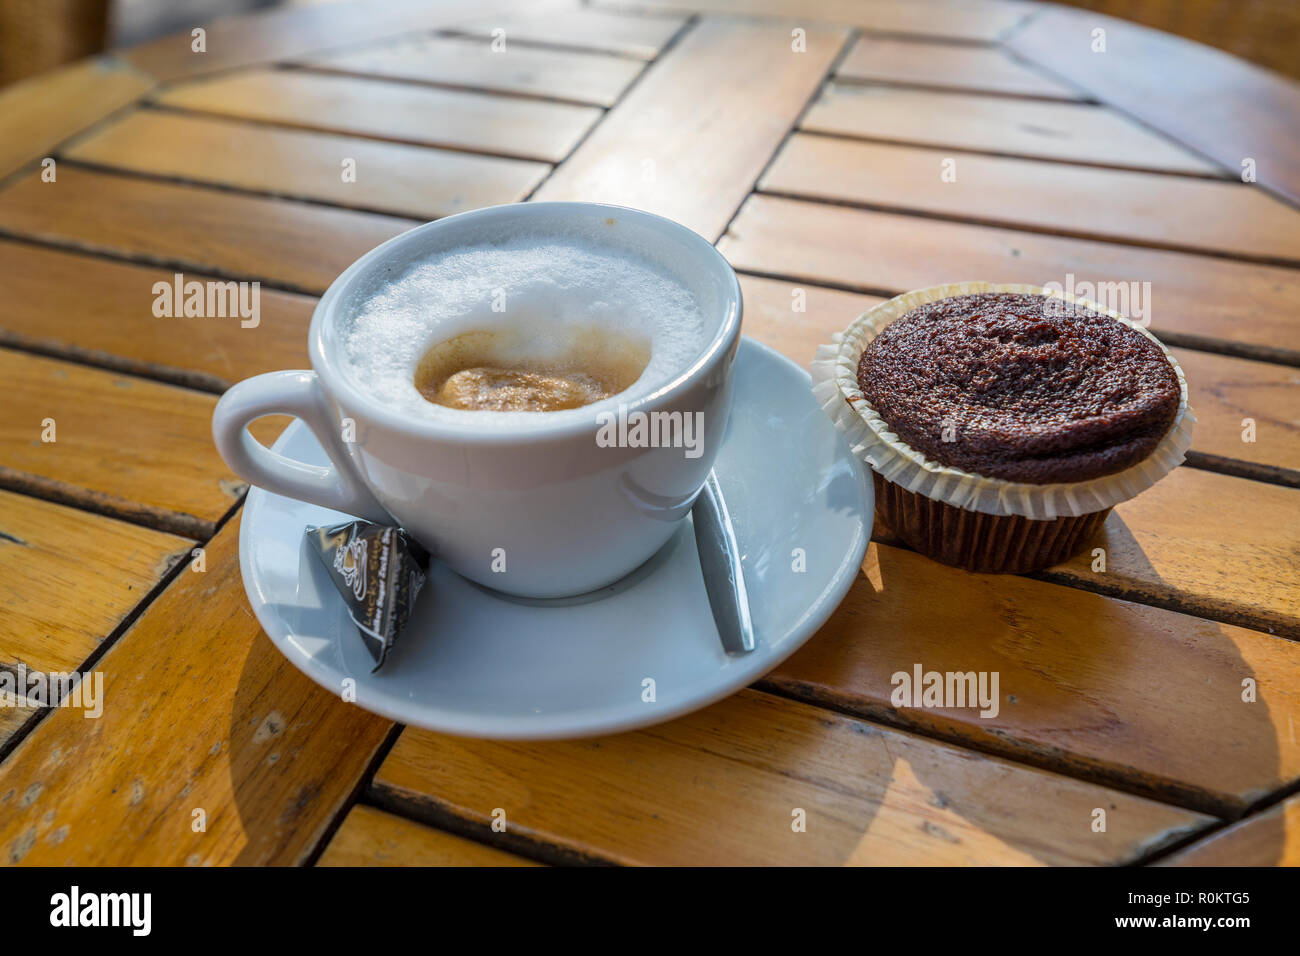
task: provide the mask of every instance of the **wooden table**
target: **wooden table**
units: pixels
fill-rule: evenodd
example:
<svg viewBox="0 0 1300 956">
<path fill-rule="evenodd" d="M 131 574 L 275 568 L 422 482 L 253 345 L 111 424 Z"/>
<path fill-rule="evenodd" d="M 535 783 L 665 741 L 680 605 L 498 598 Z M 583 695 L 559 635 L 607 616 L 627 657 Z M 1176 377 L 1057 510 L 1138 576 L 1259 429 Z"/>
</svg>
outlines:
<svg viewBox="0 0 1300 956">
<path fill-rule="evenodd" d="M 1300 94 L 1295 86 L 1218 52 L 1089 13 L 1007 0 L 645 0 L 635 4 L 450 0 L 296 7 L 208 25 L 202 54 L 184 34 L 73 66 L 0 93 L 0 660 L 8 669 L 102 672 L 107 702 L 99 720 L 72 708 L 0 708 L 0 852 L 8 863 L 335 864 L 360 863 L 1300 863 L 1300 574 Z M 306 365 L 305 330 L 317 295 L 359 254 L 420 221 L 476 206 L 534 198 L 597 200 L 639 206 L 680 220 L 716 243 L 743 276 L 746 332 L 807 365 L 816 346 L 880 297 L 951 280 L 1149 283 L 1151 325 L 1185 366 L 1199 423 L 1187 465 L 1113 513 L 1092 552 L 1035 576 L 978 576 L 929 562 L 878 533 L 850 596 L 805 648 L 759 684 L 688 718 L 609 739 L 519 744 L 465 740 L 395 726 L 321 690 L 278 655 L 249 612 L 236 559 L 243 487 L 213 451 L 208 422 L 218 393 L 255 372 Z M 929 670 L 998 671 L 1003 701 L 996 720 L 967 709 L 895 709 L 890 675 L 919 663 Z M 154 284 L 185 278 L 261 281 L 261 321 L 154 316 Z"/>
</svg>

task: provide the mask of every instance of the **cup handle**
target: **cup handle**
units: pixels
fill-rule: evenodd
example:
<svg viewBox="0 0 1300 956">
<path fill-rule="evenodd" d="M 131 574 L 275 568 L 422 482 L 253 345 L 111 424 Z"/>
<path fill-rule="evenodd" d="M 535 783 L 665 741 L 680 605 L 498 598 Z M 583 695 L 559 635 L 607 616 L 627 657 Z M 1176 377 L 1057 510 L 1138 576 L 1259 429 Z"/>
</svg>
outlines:
<svg viewBox="0 0 1300 956">
<path fill-rule="evenodd" d="M 355 471 L 341 435 L 335 414 L 320 385 L 314 370 L 286 370 L 257 375 L 228 389 L 217 403 L 213 416 L 213 433 L 216 447 L 228 466 L 243 479 L 271 492 L 350 514 L 368 520 L 390 524 L 394 521 L 377 501 Z M 270 414 L 288 414 L 303 420 L 320 442 L 332 464 L 327 468 L 292 459 L 266 448 L 247 431 L 248 423 Z"/>
</svg>

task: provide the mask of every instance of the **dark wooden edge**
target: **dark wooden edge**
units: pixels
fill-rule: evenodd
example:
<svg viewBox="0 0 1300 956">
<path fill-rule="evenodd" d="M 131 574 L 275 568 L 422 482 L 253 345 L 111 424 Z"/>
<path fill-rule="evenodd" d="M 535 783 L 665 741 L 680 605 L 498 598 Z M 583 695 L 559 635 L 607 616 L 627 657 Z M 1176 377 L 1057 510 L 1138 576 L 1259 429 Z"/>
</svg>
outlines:
<svg viewBox="0 0 1300 956">
<path fill-rule="evenodd" d="M 18 493 L 73 507 L 195 540 L 205 540 L 214 535 L 217 523 L 194 516 L 88 489 L 48 477 L 36 475 L 0 465 L 0 489 Z M 240 485 L 238 490 L 240 499 L 246 486 Z"/>
<path fill-rule="evenodd" d="M 70 343 L 30 338 L 0 326 L 0 347 L 134 376 L 218 395 L 224 393 L 233 383 L 207 372 L 163 365 L 122 356 L 98 350 L 88 349 Z"/>
<path fill-rule="evenodd" d="M 494 832 L 488 822 L 469 819 L 458 812 L 455 807 L 433 795 L 397 787 L 376 780 L 371 785 L 363 802 L 382 810 L 525 858 L 556 866 L 590 866 L 615 865 L 614 861 L 591 855 L 561 843 L 552 842 L 526 827 L 515 826 L 502 832 Z"/>
</svg>

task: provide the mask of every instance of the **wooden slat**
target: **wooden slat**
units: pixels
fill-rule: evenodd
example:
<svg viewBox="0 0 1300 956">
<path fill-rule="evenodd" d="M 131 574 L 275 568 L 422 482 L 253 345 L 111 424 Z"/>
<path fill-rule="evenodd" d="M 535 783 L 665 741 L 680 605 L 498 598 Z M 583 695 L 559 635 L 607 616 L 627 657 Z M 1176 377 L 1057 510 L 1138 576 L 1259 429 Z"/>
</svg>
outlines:
<svg viewBox="0 0 1300 956">
<path fill-rule="evenodd" d="M 748 200 L 719 246 L 736 268 L 834 284 L 890 295 L 945 282 L 976 279 L 998 282 L 1066 283 L 1071 275 L 1075 282 L 1104 283 L 1150 282 L 1149 325 L 1169 343 L 1216 341 L 1251 355 L 1300 364 L 1300 325 L 1291 318 L 1300 307 L 1300 270 L 1274 267 L 898 215 L 759 196 Z"/>
<path fill-rule="evenodd" d="M 1086 167 L 974 154 L 954 156 L 951 152 L 799 134 L 788 142 L 763 178 L 761 188 L 775 192 L 935 214 L 1073 235 L 1173 248 L 1201 250 L 1269 260 L 1300 261 L 1300 214 L 1260 191 L 1240 183 Z M 955 162 L 955 182 L 942 182 L 943 163 Z"/>
<path fill-rule="evenodd" d="M 1244 462 L 1258 478 L 1292 484 L 1300 480 L 1300 371 L 1293 367 L 1245 360 L 1184 349 L 1172 350 L 1187 374 L 1191 402 L 1198 419 L 1192 448 L 1200 460 L 1214 466 L 1219 459 L 1232 459 L 1231 467 Z M 741 274 L 745 333 L 779 350 L 806 368 L 819 345 L 827 343 L 859 314 L 882 300 L 877 297 L 842 292 L 806 283 L 760 278 Z M 1254 442 L 1243 441 L 1243 419 L 1255 420 Z M 805 311 L 795 311 L 801 303 Z"/>
<path fill-rule="evenodd" d="M 496 807 L 505 811 L 508 834 L 549 845 L 551 853 L 641 864 L 950 864 L 1109 863 L 1129 861 L 1203 825 L 1208 818 L 1087 783 L 1020 766 L 802 704 L 746 690 L 703 711 L 648 730 L 594 740 L 541 744 L 515 744 L 466 740 L 407 729 L 376 774 L 375 787 L 383 797 L 415 812 L 489 828 Z M 1093 808 L 1107 810 L 1106 833 L 1091 832 Z M 806 832 L 794 832 L 795 810 L 806 812 Z M 1015 794 L 1013 813 L 992 794 Z"/>
<path fill-rule="evenodd" d="M 68 148 L 69 157 L 103 166 L 285 196 L 318 200 L 367 210 L 433 218 L 483 206 L 520 200 L 534 188 L 550 167 L 538 162 L 491 157 L 323 133 L 281 129 L 235 121 L 142 109 Z M 343 162 L 355 161 L 356 180 L 344 181 Z"/>
<path fill-rule="evenodd" d="M 927 146 L 1056 160 L 1094 165 L 1152 169 L 1216 176 L 1218 168 L 1102 106 L 1077 103 L 1045 103 L 976 94 L 915 90 L 879 85 L 829 84 L 800 123 L 804 130 Z M 930 189 L 941 192 L 947 184 L 939 180 L 936 163 L 923 171 Z M 964 164 L 958 160 L 959 183 Z"/>
<path fill-rule="evenodd" d="M 1186 372 L 1192 404 L 1198 418 L 1192 448 L 1199 457 L 1192 460 L 1213 466 L 1218 457 L 1251 464 L 1250 477 L 1300 485 L 1300 369 L 1176 348 L 1175 355 Z M 1253 436 L 1247 432 L 1247 418 L 1254 423 Z"/>
<path fill-rule="evenodd" d="M 160 94 L 154 101 L 185 109 L 306 128 L 546 161 L 559 162 L 602 114 L 598 108 L 499 96 L 295 70 L 258 70 L 174 87 Z"/>
<path fill-rule="evenodd" d="M 1300 794 L 1268 810 L 1225 829 L 1161 861 L 1161 866 L 1286 866 L 1293 867 L 1300 866 Z"/>
<path fill-rule="evenodd" d="M 1218 162 L 1240 176 L 1244 158 L 1254 158 L 1259 183 L 1300 204 L 1300 126 L 1293 119 L 1300 114 L 1300 85 L 1240 58 L 1173 35 L 1090 11 L 1057 8 L 1044 11 L 1009 39 L 1012 50 Z M 1106 53 L 1092 51 L 1093 30 L 1105 30 Z"/>
<path fill-rule="evenodd" d="M 721 233 L 845 41 L 846 31 L 808 27 L 806 53 L 791 53 L 791 37 L 786 27 L 748 22 L 705 19 L 692 27 L 578 149 L 539 190 L 536 199 L 610 202 L 646 209 L 685 224 L 711 240 Z"/>
<path fill-rule="evenodd" d="M 0 179 L 27 163 L 48 156 L 57 144 L 145 94 L 153 85 L 152 80 L 113 57 L 101 57 L 80 62 L 8 87 L 0 92 Z"/>
<path fill-rule="evenodd" d="M 0 666 L 22 665 L 43 673 L 74 671 L 178 561 L 189 559 L 192 540 L 0 490 Z"/>
<path fill-rule="evenodd" d="M 211 416 L 216 399 L 211 395 L 7 349 L 0 349 L 0 375 L 5 413 L 0 421 L 0 478 L 3 486 L 58 496 L 196 538 L 207 537 L 245 489 L 219 458 L 211 439 Z M 41 441 L 46 418 L 55 420 L 55 442 Z"/>
<path fill-rule="evenodd" d="M 15 345 L 206 390 L 219 391 L 248 376 L 278 369 L 307 367 L 306 338 L 315 298 L 260 288 L 258 325 L 245 328 L 240 318 L 157 318 L 152 311 L 155 282 L 174 283 L 176 273 L 0 239 L 0 283 L 9 293 L 0 299 L 0 344 Z M 184 281 L 208 282 L 208 276 L 185 272 Z"/>
<path fill-rule="evenodd" d="M 783 18 L 802 22 L 810 20 L 847 24 L 873 32 L 990 41 L 1020 22 L 1033 8 L 1013 0 L 820 0 L 594 0 L 600 6 L 613 9 L 636 9 L 691 12 L 698 11 Z"/>
<path fill-rule="evenodd" d="M 322 69 L 552 98 L 601 106 L 611 106 L 643 68 L 635 60 L 598 53 L 552 49 L 510 44 L 507 35 L 505 50 L 494 51 L 490 39 L 447 36 L 418 36 L 323 56 L 305 58 L 297 62 Z"/>
<path fill-rule="evenodd" d="M 291 864 L 303 861 L 320 841 L 392 726 L 314 684 L 285 660 L 261 632 L 248 607 L 238 569 L 238 521 L 232 521 L 207 545 L 207 571 L 181 575 L 96 665 L 104 680 L 104 714 L 94 721 L 69 708 L 53 712 L 0 766 L 0 853 L 6 862 L 49 865 Z M 196 832 L 194 810 L 204 810 L 206 829 Z"/>
<path fill-rule="evenodd" d="M 568 10 L 554 10 L 538 13 L 532 9 L 462 24 L 455 28 L 455 32 L 481 37 L 492 37 L 495 30 L 504 30 L 507 44 L 519 40 L 526 42 L 615 53 L 644 60 L 652 60 L 686 20 L 677 16 L 641 16 L 626 12 L 618 13 L 583 6 Z"/>
<path fill-rule="evenodd" d="M 163 81 L 276 62 L 332 48 L 362 43 L 416 30 L 438 28 L 515 9 L 517 0 L 440 0 L 434 5 L 425 0 L 387 0 L 379 5 L 370 0 L 322 4 L 293 4 L 273 10 L 223 18 L 203 25 L 206 32 L 206 51 L 196 54 L 189 29 L 126 49 L 121 55 L 142 70 Z M 571 4 L 549 0 L 530 0 L 535 9 L 566 8 Z"/>
<path fill-rule="evenodd" d="M 360 804 L 352 809 L 318 861 L 319 866 L 437 866 L 512 867 L 537 865 L 533 861 Z"/>
<path fill-rule="evenodd" d="M 1019 577 L 969 574 L 894 547 L 872 544 L 856 586 L 816 637 L 764 681 L 763 686 L 864 717 L 881 719 L 953 741 L 1223 815 L 1238 815 L 1255 801 L 1300 777 L 1300 750 L 1291 739 L 1292 716 L 1300 707 L 1300 644 L 1243 629 Z M 983 718 L 977 703 L 961 708 L 893 707 L 894 674 L 911 677 L 918 663 L 923 671 L 998 674 L 999 713 Z M 1257 703 L 1242 702 L 1244 679 L 1257 683 Z"/>
<path fill-rule="evenodd" d="M 743 298 L 743 332 L 780 351 L 805 369 L 809 367 L 818 345 L 829 343 L 833 334 L 843 330 L 853 318 L 882 300 L 876 297 L 843 292 L 805 283 L 766 279 L 742 274 L 740 278 Z"/>
<path fill-rule="evenodd" d="M 1300 638 L 1300 604 L 1296 598 L 1296 569 L 1300 564 L 1300 489 L 1283 487 L 1182 466 L 1137 497 L 1116 507 L 1092 546 L 1106 549 L 1107 571 L 1093 572 L 1091 550 L 1044 573 L 1049 579 L 1096 589 L 1129 599 L 1171 607 L 1197 615 L 1263 629 L 1292 638 Z"/>
<path fill-rule="evenodd" d="M 1063 100 L 1077 100 L 1083 98 L 1078 92 L 1015 59 L 999 48 L 896 39 L 876 36 L 864 36 L 857 41 L 837 70 L 837 77 L 842 80 L 897 83 L 933 88 Z"/>
<path fill-rule="evenodd" d="M 73 247 L 114 253 L 165 265 L 236 278 L 265 280 L 315 293 L 323 292 L 330 282 L 364 252 L 416 224 L 413 220 L 89 171 L 62 167 L 56 184 L 42 183 L 36 174 L 0 191 L 0 230 Z"/>
</svg>

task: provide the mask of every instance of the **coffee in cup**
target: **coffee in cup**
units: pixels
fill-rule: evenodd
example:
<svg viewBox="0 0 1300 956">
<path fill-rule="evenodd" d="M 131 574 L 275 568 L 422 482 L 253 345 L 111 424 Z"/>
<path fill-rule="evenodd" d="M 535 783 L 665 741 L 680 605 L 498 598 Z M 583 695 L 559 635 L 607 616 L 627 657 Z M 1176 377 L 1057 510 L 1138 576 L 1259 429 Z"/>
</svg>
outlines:
<svg viewBox="0 0 1300 956">
<path fill-rule="evenodd" d="M 614 329 L 576 326 L 566 329 L 564 346 L 538 353 L 529 348 L 529 338 L 517 328 L 468 331 L 434 344 L 419 361 L 414 378 L 416 387 L 428 402 L 463 410 L 540 412 L 566 410 L 593 404 L 628 389 L 640 378 L 650 360 L 650 341 Z"/>
<path fill-rule="evenodd" d="M 705 342 L 704 319 L 693 296 L 677 279 L 622 249 L 607 249 L 582 239 L 549 237 L 544 241 L 522 239 L 450 249 L 416 264 L 376 288 L 344 330 L 345 356 L 355 381 L 390 406 L 422 419 L 473 412 L 482 427 L 492 427 L 499 413 L 571 413 L 619 396 L 629 402 L 665 383 L 697 357 Z"/>
<path fill-rule="evenodd" d="M 741 293 L 733 270 L 711 244 L 685 227 L 648 213 L 597 204 L 531 202 L 471 211 L 414 228 L 361 257 L 334 282 L 317 304 L 308 339 L 312 368 L 265 373 L 231 387 L 217 404 L 212 427 L 219 451 L 235 472 L 264 489 L 375 522 L 400 526 L 439 561 L 486 588 L 527 598 L 565 598 L 608 586 L 640 566 L 678 532 L 719 453 L 732 397 L 732 363 L 740 339 Z M 308 425 L 322 448 L 312 460 L 296 460 L 258 444 L 245 427 L 259 416 L 292 413 Z M 461 398 L 429 401 L 420 385 L 436 385 L 435 397 L 450 383 Z M 508 389 L 523 389 L 527 399 L 493 394 Z"/>
</svg>

